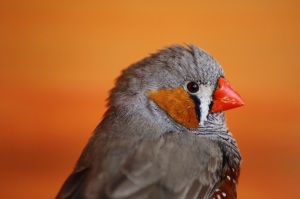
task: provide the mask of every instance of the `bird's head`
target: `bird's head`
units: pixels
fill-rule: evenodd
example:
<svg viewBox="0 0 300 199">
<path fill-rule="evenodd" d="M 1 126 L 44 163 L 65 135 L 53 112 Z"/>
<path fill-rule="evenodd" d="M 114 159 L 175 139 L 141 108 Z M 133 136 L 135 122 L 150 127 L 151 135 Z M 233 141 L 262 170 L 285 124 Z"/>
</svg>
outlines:
<svg viewBox="0 0 300 199">
<path fill-rule="evenodd" d="M 116 86 L 112 91 L 109 101 L 109 106 L 115 109 L 123 110 L 124 114 L 145 111 L 149 115 L 155 116 L 157 120 L 163 120 L 168 118 L 168 122 L 171 121 L 183 127 L 191 130 L 203 127 L 212 120 L 219 116 L 223 111 L 244 105 L 243 101 L 239 95 L 230 85 L 226 79 L 222 68 L 209 54 L 193 45 L 186 47 L 174 45 L 148 57 L 124 70 L 122 75 L 117 79 Z"/>
</svg>

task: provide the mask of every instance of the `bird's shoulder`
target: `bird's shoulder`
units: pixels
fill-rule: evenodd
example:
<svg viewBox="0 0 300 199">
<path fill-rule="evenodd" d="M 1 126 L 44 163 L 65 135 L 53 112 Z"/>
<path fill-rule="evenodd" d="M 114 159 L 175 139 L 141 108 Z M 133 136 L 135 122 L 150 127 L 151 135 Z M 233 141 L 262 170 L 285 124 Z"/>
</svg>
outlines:
<svg viewBox="0 0 300 199">
<path fill-rule="evenodd" d="M 95 135 L 86 147 L 82 154 L 74 171 L 67 180 L 60 193 L 58 198 L 164 198 L 208 198 L 213 192 L 218 185 L 222 167 L 222 154 L 221 150 L 215 142 L 206 138 L 190 133 L 168 132 L 156 139 L 138 139 L 126 138 L 120 139 L 113 136 L 103 135 Z"/>
</svg>

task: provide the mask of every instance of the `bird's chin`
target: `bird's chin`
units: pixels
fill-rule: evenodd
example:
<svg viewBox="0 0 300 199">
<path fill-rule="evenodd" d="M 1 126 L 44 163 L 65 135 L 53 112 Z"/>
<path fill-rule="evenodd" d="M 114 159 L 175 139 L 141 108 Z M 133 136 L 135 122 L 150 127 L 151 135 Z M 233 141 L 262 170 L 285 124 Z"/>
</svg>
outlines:
<svg viewBox="0 0 300 199">
<path fill-rule="evenodd" d="M 205 127 L 207 124 L 207 117 L 204 117 L 203 119 L 202 117 L 199 123 L 199 127 Z"/>
<path fill-rule="evenodd" d="M 203 110 L 202 113 L 199 119 L 199 127 L 205 127 L 207 124 L 208 119 L 209 121 L 209 117 L 210 113 L 207 111 L 204 112 Z"/>
<path fill-rule="evenodd" d="M 193 130 L 202 130 L 216 128 L 224 127 L 225 123 L 225 116 L 224 112 L 218 112 L 216 113 L 209 113 L 206 117 L 202 117 L 199 123 L 199 127 L 196 129 Z"/>
</svg>

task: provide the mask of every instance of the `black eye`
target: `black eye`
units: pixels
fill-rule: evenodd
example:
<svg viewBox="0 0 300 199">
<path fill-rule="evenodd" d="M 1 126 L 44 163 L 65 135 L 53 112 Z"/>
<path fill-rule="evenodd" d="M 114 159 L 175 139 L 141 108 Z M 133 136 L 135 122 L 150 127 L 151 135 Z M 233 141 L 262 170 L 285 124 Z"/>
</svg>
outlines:
<svg viewBox="0 0 300 199">
<path fill-rule="evenodd" d="M 196 93 L 199 89 L 199 85 L 197 83 L 193 82 L 189 82 L 187 85 L 187 87 L 188 91 L 192 93 Z"/>
</svg>

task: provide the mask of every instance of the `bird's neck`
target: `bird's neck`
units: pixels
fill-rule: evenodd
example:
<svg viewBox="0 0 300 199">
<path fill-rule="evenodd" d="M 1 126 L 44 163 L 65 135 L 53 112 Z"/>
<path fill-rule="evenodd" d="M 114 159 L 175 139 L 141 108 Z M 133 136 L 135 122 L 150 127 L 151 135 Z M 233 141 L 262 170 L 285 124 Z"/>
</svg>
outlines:
<svg viewBox="0 0 300 199">
<path fill-rule="evenodd" d="M 208 116 L 208 119 L 203 127 L 200 127 L 197 131 L 198 136 L 203 136 L 212 140 L 215 142 L 217 142 L 220 147 L 224 153 L 225 156 L 230 159 L 233 163 L 234 164 L 238 164 L 241 160 L 241 156 L 236 142 L 235 139 L 232 134 L 228 129 L 226 125 L 226 121 L 225 114 L 223 113 L 216 113 L 218 114 L 213 114 Z"/>
<path fill-rule="evenodd" d="M 226 125 L 225 118 L 225 114 L 223 113 L 212 114 L 208 116 L 207 120 L 204 125 L 199 128 L 195 131 L 191 131 L 183 127 L 178 124 L 176 125 L 172 119 L 166 115 L 162 114 L 162 110 L 150 109 L 146 109 L 143 107 L 136 106 L 132 103 L 130 106 L 122 107 L 110 107 L 106 113 L 103 125 L 105 125 L 105 120 L 109 120 L 108 124 L 116 126 L 121 132 L 114 132 L 115 136 L 121 136 L 125 138 L 128 136 L 130 137 L 134 136 L 139 137 L 145 139 L 157 139 L 165 133 L 170 132 L 188 132 L 199 135 L 199 136 L 203 136 L 217 142 L 221 149 L 227 153 L 226 156 L 231 157 L 235 159 L 240 160 L 241 158 L 235 139 L 229 131 Z"/>
</svg>

